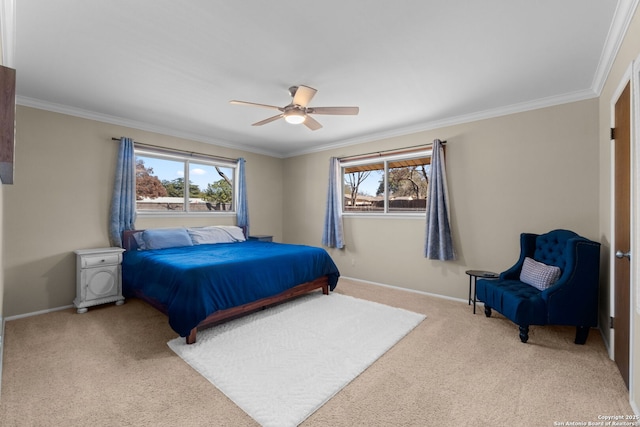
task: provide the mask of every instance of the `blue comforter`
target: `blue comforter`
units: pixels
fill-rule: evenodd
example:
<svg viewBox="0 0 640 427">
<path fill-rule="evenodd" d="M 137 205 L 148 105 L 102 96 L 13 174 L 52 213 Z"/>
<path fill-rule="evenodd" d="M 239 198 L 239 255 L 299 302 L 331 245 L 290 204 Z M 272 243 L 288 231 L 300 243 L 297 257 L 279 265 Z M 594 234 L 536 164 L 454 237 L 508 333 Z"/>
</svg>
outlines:
<svg viewBox="0 0 640 427">
<path fill-rule="evenodd" d="M 122 265 L 123 289 L 126 296 L 142 296 L 160 305 L 167 312 L 170 326 L 181 336 L 187 336 L 193 328 L 212 313 L 276 295 L 299 284 L 311 281 L 327 274 L 331 291 L 337 285 L 339 271 L 325 249 L 308 246 L 256 241 L 251 240 L 239 243 L 206 244 L 193 246 L 142 251 L 125 251 Z"/>
</svg>

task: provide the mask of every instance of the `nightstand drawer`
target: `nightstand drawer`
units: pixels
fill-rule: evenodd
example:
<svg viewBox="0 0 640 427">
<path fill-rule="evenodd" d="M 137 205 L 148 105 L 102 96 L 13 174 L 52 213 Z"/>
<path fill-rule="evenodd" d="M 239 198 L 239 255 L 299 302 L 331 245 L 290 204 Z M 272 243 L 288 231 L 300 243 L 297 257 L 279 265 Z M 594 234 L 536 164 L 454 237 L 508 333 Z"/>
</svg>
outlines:
<svg viewBox="0 0 640 427">
<path fill-rule="evenodd" d="M 101 266 L 112 265 L 118 265 L 121 261 L 121 254 L 103 254 L 92 256 L 85 256 L 81 257 L 82 268 L 88 268 Z"/>
</svg>

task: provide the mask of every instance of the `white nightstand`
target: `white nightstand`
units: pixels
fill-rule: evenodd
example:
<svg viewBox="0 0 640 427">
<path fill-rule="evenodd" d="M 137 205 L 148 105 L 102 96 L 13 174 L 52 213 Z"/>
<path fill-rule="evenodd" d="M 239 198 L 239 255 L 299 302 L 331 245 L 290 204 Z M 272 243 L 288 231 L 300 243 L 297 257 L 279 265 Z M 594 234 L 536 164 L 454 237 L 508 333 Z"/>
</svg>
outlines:
<svg viewBox="0 0 640 427">
<path fill-rule="evenodd" d="M 96 249 L 76 250 L 77 288 L 77 295 L 73 302 L 79 313 L 86 313 L 90 306 L 113 302 L 119 305 L 125 303 L 122 294 L 121 269 L 122 254 L 125 249 L 114 247 Z"/>
</svg>

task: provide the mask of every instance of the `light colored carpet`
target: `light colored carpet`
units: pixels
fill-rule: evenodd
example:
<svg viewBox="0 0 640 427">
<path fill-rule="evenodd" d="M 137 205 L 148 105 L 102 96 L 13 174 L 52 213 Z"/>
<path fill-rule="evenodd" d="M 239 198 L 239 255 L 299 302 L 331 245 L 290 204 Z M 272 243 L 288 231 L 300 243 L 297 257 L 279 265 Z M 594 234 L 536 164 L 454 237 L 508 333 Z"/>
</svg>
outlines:
<svg viewBox="0 0 640 427">
<path fill-rule="evenodd" d="M 363 371 L 423 320 L 425 315 L 381 304 L 334 293 L 327 295 L 315 293 L 200 332 L 196 343 L 188 346 L 181 337 L 168 342 L 169 347 L 260 424 L 267 427 L 280 427 L 297 426 Z"/>
<path fill-rule="evenodd" d="M 610 414 L 633 415 L 627 390 L 614 362 L 610 360 L 599 331 L 592 330 L 585 346 L 574 345 L 575 327 L 531 327 L 529 343 L 521 344 L 517 326 L 498 314 L 486 319 L 480 308 L 475 316 L 471 307 L 465 303 L 363 283 L 341 277 L 335 292 L 428 315 L 418 326 L 302 423 L 300 427 L 405 426 L 478 426 L 515 427 L 552 426 L 557 422 L 597 422 L 599 416 Z M 110 304 L 93 308 L 81 316 L 71 309 L 6 322 L 0 417 L 1 427 L 59 426 L 68 427 L 104 426 L 201 427 L 221 426 L 256 427 L 257 422 L 181 359 L 165 344 L 177 335 L 169 327 L 166 316 L 139 300 L 131 299 L 121 306 Z M 466 293 L 468 280 L 461 280 L 459 286 Z"/>
</svg>

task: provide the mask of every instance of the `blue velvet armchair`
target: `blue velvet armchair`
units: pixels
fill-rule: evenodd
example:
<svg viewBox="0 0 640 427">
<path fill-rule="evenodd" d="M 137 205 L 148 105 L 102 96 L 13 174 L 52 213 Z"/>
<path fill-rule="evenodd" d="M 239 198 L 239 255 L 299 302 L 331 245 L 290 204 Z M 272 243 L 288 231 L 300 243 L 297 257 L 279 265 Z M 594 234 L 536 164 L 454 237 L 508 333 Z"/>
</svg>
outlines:
<svg viewBox="0 0 640 427">
<path fill-rule="evenodd" d="M 528 233 L 520 234 L 521 254 L 516 264 L 500 274 L 498 279 L 478 279 L 476 285 L 477 299 L 485 303 L 485 315 L 490 318 L 492 309 L 497 311 L 518 325 L 520 338 L 523 343 L 527 343 L 530 325 L 565 325 L 576 326 L 575 344 L 585 344 L 590 327 L 597 326 L 600 244 L 580 236 L 572 231 L 559 229 L 540 235 Z"/>
</svg>

